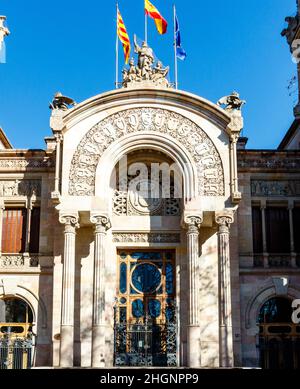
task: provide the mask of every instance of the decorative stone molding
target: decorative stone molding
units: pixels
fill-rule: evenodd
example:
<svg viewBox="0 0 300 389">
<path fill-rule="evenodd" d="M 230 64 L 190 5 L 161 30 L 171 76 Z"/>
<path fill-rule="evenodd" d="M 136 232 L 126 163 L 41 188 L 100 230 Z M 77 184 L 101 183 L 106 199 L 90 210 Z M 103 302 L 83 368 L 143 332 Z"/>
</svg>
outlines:
<svg viewBox="0 0 300 389">
<path fill-rule="evenodd" d="M 55 166 L 54 162 L 53 160 L 49 158 L 41 159 L 17 159 L 13 158 L 15 159 L 0 159 L 0 169 L 4 169 L 2 168 L 8 169 L 21 170 L 35 168 L 50 168 Z"/>
<path fill-rule="evenodd" d="M 113 236 L 113 242 L 118 243 L 132 243 L 130 242 L 137 243 L 180 243 L 181 239 L 180 238 L 180 233 L 114 233 Z"/>
<path fill-rule="evenodd" d="M 16 254 L 3 254 L 0 258 L 0 268 L 6 268 L 4 269 L 11 268 L 34 267 L 38 267 L 39 265 L 39 257 L 37 256 L 25 256 L 21 254 L 20 255 Z"/>
<path fill-rule="evenodd" d="M 116 140 L 130 133 L 145 132 L 150 132 L 165 133 L 172 137 L 185 146 L 192 156 L 197 168 L 198 182 L 198 189 L 199 195 L 208 196 L 224 196 L 224 176 L 221 158 L 214 144 L 203 130 L 190 120 L 177 113 L 163 109 L 151 108 L 138 108 L 136 109 L 125 110 L 110 116 L 93 127 L 82 139 L 75 152 L 72 160 L 69 181 L 69 195 L 82 196 L 90 196 L 94 195 L 95 189 L 95 178 L 97 166 L 102 155 L 107 148 Z"/>
<path fill-rule="evenodd" d="M 245 150 L 245 151 L 239 150 L 238 155 L 238 166 L 239 170 L 250 169 L 260 170 L 265 169 L 269 172 L 271 170 L 296 170 L 300 169 L 300 162 L 299 153 L 293 151 L 283 152 L 274 151 L 268 152 L 264 152 L 256 151 L 254 152 Z"/>
<path fill-rule="evenodd" d="M 203 221 L 203 216 L 201 215 L 185 215 L 184 218 L 184 225 L 187 229 L 188 230 L 187 233 L 191 233 L 196 232 L 198 233 L 198 231 Z"/>
<path fill-rule="evenodd" d="M 4 181 L 0 181 L 0 196 L 6 197 L 25 196 L 29 197 L 32 196 L 37 196 L 37 197 L 41 196 L 41 181 L 39 180 L 2 180 Z"/>
<path fill-rule="evenodd" d="M 59 221 L 60 223 L 65 225 L 65 233 L 75 233 L 77 227 L 78 229 L 79 227 L 79 219 L 78 215 L 74 214 L 60 214 L 59 219 Z"/>
<path fill-rule="evenodd" d="M 216 224 L 220 225 L 219 226 L 219 232 L 223 233 L 225 232 L 229 232 L 230 225 L 234 222 L 234 215 L 232 211 L 227 211 L 227 210 L 223 212 L 216 212 L 215 217 Z"/>
<path fill-rule="evenodd" d="M 273 180 L 251 180 L 251 195 L 254 196 L 260 197 L 283 196 L 288 196 L 292 197 L 296 196 L 300 196 L 300 180 L 279 180 L 281 181 Z"/>
<path fill-rule="evenodd" d="M 64 111 L 56 109 L 52 110 L 50 118 L 50 128 L 51 128 L 53 132 L 61 132 L 64 127 L 63 117 L 65 113 Z"/>
<path fill-rule="evenodd" d="M 95 214 L 96 215 L 91 215 L 91 219 L 90 217 L 91 223 L 95 224 L 95 231 L 98 232 L 104 232 L 110 229 L 111 228 L 111 224 L 110 220 L 108 216 Z"/>
<path fill-rule="evenodd" d="M 176 216 L 180 215 L 180 199 L 176 198 L 170 198 L 166 199 L 160 198 L 147 198 L 141 197 L 138 193 L 123 191 L 116 190 L 114 193 L 113 202 L 113 213 L 116 215 L 131 215 L 140 216 L 149 215 L 172 216 Z"/>
</svg>

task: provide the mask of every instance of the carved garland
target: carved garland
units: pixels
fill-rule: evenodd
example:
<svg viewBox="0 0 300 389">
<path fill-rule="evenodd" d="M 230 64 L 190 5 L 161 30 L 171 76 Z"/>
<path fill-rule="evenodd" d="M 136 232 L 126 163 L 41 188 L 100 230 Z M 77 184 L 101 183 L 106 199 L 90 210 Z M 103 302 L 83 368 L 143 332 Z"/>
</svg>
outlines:
<svg viewBox="0 0 300 389">
<path fill-rule="evenodd" d="M 130 242 L 139 243 L 180 243 L 180 233 L 114 233 L 113 236 L 113 242 L 120 243 Z"/>
<path fill-rule="evenodd" d="M 102 155 L 107 148 L 116 140 L 129 133 L 146 132 L 152 131 L 160 133 L 165 133 L 171 136 L 185 146 L 192 156 L 197 167 L 198 183 L 198 189 L 199 195 L 208 196 L 224 196 L 224 177 L 221 159 L 213 143 L 203 130 L 190 120 L 176 113 L 162 109 L 148 108 L 139 108 L 137 109 L 126 110 L 110 116 L 96 125 L 87 133 L 78 146 L 75 152 L 72 160 L 69 181 L 69 195 L 80 196 L 93 196 L 95 192 L 95 178 L 97 166 Z"/>
</svg>

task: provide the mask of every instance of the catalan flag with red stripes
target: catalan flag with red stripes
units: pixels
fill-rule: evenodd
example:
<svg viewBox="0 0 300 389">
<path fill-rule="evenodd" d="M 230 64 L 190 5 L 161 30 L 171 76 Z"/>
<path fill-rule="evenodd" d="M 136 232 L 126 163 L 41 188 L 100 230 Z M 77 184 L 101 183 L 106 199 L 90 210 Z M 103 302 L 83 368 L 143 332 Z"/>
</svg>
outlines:
<svg viewBox="0 0 300 389">
<path fill-rule="evenodd" d="M 167 31 L 167 22 L 162 16 L 157 9 L 149 0 L 145 0 L 145 13 L 150 17 L 154 19 L 156 26 L 157 29 L 160 34 L 165 34 Z"/>
<path fill-rule="evenodd" d="M 117 13 L 117 34 L 119 38 L 122 43 L 124 51 L 125 63 L 128 64 L 129 60 L 131 47 L 130 42 L 130 41 L 123 19 L 119 10 L 118 8 Z"/>
</svg>

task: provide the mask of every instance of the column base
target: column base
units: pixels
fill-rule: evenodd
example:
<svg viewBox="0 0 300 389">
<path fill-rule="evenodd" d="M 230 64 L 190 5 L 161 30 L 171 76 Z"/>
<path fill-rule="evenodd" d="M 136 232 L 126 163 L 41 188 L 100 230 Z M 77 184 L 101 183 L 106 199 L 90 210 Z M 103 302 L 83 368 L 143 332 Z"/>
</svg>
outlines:
<svg viewBox="0 0 300 389">
<path fill-rule="evenodd" d="M 188 354 L 187 357 L 187 361 L 188 367 L 195 368 L 200 368 L 201 366 L 201 353 L 200 332 L 200 326 L 196 325 L 191 325 L 189 326 L 188 327 L 188 346 L 187 350 Z"/>
<path fill-rule="evenodd" d="M 74 347 L 74 327 L 71 325 L 62 325 L 61 328 L 60 352 L 60 362 L 59 366 L 62 367 L 73 367 Z"/>
<path fill-rule="evenodd" d="M 105 367 L 105 340 L 106 326 L 104 325 L 96 325 L 98 326 L 93 326 L 92 331 L 92 367 Z"/>
</svg>

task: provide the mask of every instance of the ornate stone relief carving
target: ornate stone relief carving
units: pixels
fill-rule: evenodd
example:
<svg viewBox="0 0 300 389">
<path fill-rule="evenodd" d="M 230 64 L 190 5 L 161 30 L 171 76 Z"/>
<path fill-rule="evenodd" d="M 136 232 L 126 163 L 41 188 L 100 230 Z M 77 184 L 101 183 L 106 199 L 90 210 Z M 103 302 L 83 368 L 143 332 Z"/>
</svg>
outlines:
<svg viewBox="0 0 300 389">
<path fill-rule="evenodd" d="M 180 243 L 180 234 L 178 233 L 114 233 L 113 236 L 113 241 L 117 243 L 123 243 L 128 242 L 141 243 L 145 242 L 146 243 Z"/>
<path fill-rule="evenodd" d="M 29 266 L 30 267 L 37 267 L 39 264 L 39 257 L 35 256 L 26 257 L 22 255 L 5 255 L 5 254 L 0 257 L 0 268 L 16 268 Z"/>
<path fill-rule="evenodd" d="M 174 216 L 180 216 L 180 199 L 176 198 L 151 198 L 151 196 L 146 198 L 139 193 L 138 192 L 130 191 L 129 192 L 125 191 L 115 190 L 113 200 L 113 213 L 117 215 L 137 215 L 141 216 L 146 215 Z"/>
<path fill-rule="evenodd" d="M 23 196 L 41 196 L 41 181 L 39 180 L 5 180 L 1 181 L 0 182 L 0 196 L 6 197 Z"/>
<path fill-rule="evenodd" d="M 300 180 L 286 180 L 282 181 L 268 180 L 252 180 L 251 183 L 251 195 L 260 197 L 283 196 L 300 196 Z"/>
<path fill-rule="evenodd" d="M 54 161 L 50 159 L 46 158 L 48 159 L 0 159 L 0 168 L 9 168 L 18 170 L 19 169 L 21 170 L 31 168 L 43 168 L 54 167 Z"/>
<path fill-rule="evenodd" d="M 162 109 L 148 108 L 138 108 L 122 111 L 110 116 L 96 125 L 87 133 L 78 146 L 74 154 L 72 161 L 69 180 L 69 195 L 84 196 L 90 196 L 94 195 L 95 189 L 95 175 L 97 166 L 101 156 L 106 149 L 116 140 L 127 134 L 149 131 L 168 134 L 185 146 L 187 150 L 191 153 L 197 167 L 198 183 L 198 191 L 199 195 L 208 196 L 224 196 L 224 177 L 221 159 L 217 150 L 212 142 L 205 132 L 194 123 L 188 119 L 177 113 Z"/>
<path fill-rule="evenodd" d="M 300 169 L 300 158 L 294 153 L 283 153 L 286 155 L 282 155 L 282 152 L 275 155 L 256 153 L 252 155 L 247 154 L 239 151 L 238 156 L 238 167 L 244 169 L 242 168 L 267 169 Z"/>
</svg>

